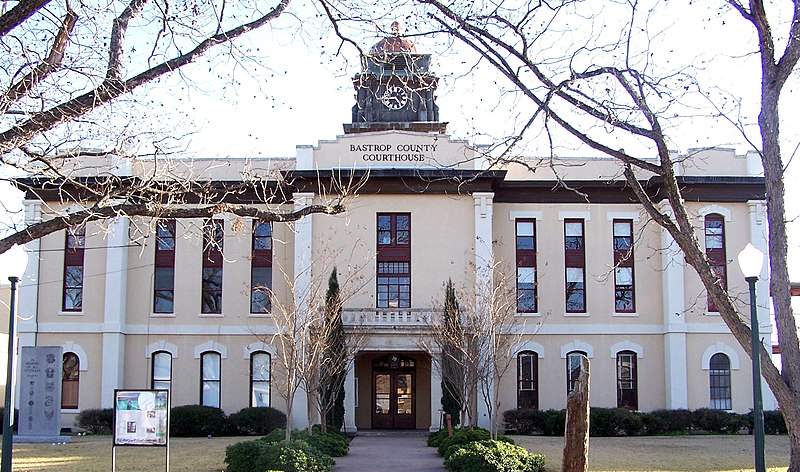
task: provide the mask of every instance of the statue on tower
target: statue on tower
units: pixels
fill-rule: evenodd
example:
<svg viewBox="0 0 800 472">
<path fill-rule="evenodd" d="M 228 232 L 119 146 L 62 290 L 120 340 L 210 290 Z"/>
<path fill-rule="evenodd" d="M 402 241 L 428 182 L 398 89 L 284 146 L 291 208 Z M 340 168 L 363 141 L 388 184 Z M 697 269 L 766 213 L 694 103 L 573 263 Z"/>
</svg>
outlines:
<svg viewBox="0 0 800 472">
<path fill-rule="evenodd" d="M 369 55 L 378 56 L 389 53 L 417 53 L 414 42 L 402 35 L 402 26 L 398 21 L 394 21 L 391 25 L 392 36 L 384 38 L 371 47 L 369 51 Z"/>
</svg>

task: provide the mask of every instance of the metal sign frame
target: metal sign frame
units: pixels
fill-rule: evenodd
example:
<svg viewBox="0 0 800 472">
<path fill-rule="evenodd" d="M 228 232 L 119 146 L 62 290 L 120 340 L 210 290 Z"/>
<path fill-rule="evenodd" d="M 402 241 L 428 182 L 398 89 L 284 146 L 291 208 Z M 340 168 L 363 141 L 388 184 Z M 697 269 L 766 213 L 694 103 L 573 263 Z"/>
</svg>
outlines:
<svg viewBox="0 0 800 472">
<path fill-rule="evenodd" d="M 165 471 L 169 472 L 169 444 L 170 402 L 169 391 L 164 389 L 114 389 L 113 414 L 112 472 L 116 470 L 116 447 L 121 446 L 146 447 L 165 447 Z"/>
</svg>

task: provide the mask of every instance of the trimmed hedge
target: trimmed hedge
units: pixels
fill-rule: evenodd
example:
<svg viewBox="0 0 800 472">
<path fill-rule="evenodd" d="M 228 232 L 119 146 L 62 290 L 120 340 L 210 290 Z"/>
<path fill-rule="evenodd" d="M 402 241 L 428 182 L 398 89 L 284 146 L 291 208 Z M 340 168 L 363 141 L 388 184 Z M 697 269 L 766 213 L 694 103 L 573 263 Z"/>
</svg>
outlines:
<svg viewBox="0 0 800 472">
<path fill-rule="evenodd" d="M 92 434 L 111 434 L 113 427 L 113 418 L 114 414 L 113 409 L 109 408 L 107 409 L 94 409 L 84 410 L 79 413 L 76 419 L 76 425 L 81 428 Z"/>
<path fill-rule="evenodd" d="M 227 472 L 261 472 L 275 470 L 286 472 L 331 472 L 334 462 L 332 458 L 304 441 L 295 439 L 288 441 L 282 441 L 271 443 L 261 440 L 247 441 L 231 445 L 226 448 L 226 456 Z"/>
<path fill-rule="evenodd" d="M 454 450 L 444 462 L 445 467 L 451 472 L 539 472 L 544 470 L 545 459 L 543 455 L 530 453 L 522 447 L 502 441 L 483 440 L 455 446 Z"/>
<path fill-rule="evenodd" d="M 315 426 L 312 434 L 305 430 L 292 430 L 291 440 L 301 440 L 306 442 L 328 456 L 335 457 L 341 457 L 347 455 L 349 451 L 349 444 L 346 436 L 338 432 L 329 431 L 323 434 L 319 428 Z M 267 435 L 261 438 L 260 440 L 267 443 L 277 443 L 285 439 L 285 429 L 281 428 L 276 428 Z"/>
<path fill-rule="evenodd" d="M 590 435 L 595 436 L 689 434 L 696 432 L 715 434 L 737 434 L 743 430 L 747 430 L 752 434 L 753 424 L 752 413 L 742 415 L 721 410 L 701 409 L 691 411 L 683 409 L 673 410 L 658 410 L 648 413 L 643 413 L 617 408 L 603 408 L 591 407 L 590 412 Z M 565 410 L 553 410 L 541 411 L 525 409 L 504 411 L 505 431 L 512 434 L 533 435 L 562 436 L 564 431 Z M 780 411 L 768 411 L 764 413 L 766 434 L 786 434 L 786 428 Z"/>
<path fill-rule="evenodd" d="M 441 441 L 438 447 L 438 453 L 446 459 L 459 447 L 467 443 L 491 439 L 491 434 L 488 430 L 481 428 L 466 428 L 457 431 L 451 436 L 447 437 Z M 498 434 L 498 441 L 514 444 L 513 439 Z"/>
<path fill-rule="evenodd" d="M 201 437 L 210 435 L 217 436 L 227 435 L 235 432 L 230 423 L 228 418 L 221 409 L 207 406 L 195 405 L 187 405 L 176 407 L 171 409 L 170 423 L 170 437 Z"/>
<path fill-rule="evenodd" d="M 252 407 L 245 408 L 236 413 L 230 415 L 230 422 L 236 428 L 238 435 L 265 435 L 277 428 L 285 428 L 286 424 L 286 415 L 281 411 L 271 407 Z"/>
<path fill-rule="evenodd" d="M 436 447 L 438 448 L 441 443 L 444 439 L 448 437 L 448 431 L 445 427 L 439 430 L 430 434 L 427 440 L 427 447 Z"/>
</svg>

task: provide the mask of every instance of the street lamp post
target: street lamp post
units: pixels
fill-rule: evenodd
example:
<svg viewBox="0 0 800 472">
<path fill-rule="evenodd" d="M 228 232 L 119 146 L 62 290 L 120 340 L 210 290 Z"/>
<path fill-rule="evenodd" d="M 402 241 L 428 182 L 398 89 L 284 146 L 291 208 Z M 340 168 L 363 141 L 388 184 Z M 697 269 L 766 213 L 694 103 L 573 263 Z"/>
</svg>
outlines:
<svg viewBox="0 0 800 472">
<path fill-rule="evenodd" d="M 760 354 L 761 349 L 760 342 L 756 303 L 756 284 L 763 265 L 764 254 L 749 242 L 737 257 L 741 269 L 749 286 L 750 301 L 752 366 L 753 388 L 753 401 L 755 456 L 755 472 L 766 472 L 765 462 L 764 445 L 765 440 L 761 383 Z"/>
<path fill-rule="evenodd" d="M 17 285 L 26 268 L 28 256 L 23 247 L 15 245 L 10 249 L 0 255 L 0 278 L 3 282 L 7 278 L 11 285 L 8 339 L 8 350 L 3 423 L 2 458 L 0 465 L 0 472 L 11 472 L 13 440 L 13 408 L 12 399 L 14 387 L 13 382 L 13 374 L 15 367 L 15 343 L 16 293 Z"/>
</svg>

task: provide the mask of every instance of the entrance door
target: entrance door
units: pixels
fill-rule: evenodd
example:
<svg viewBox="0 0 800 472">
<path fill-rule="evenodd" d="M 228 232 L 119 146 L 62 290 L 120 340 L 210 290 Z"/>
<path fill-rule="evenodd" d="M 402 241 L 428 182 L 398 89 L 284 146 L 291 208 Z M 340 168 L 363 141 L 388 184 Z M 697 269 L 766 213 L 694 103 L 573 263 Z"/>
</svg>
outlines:
<svg viewBox="0 0 800 472">
<path fill-rule="evenodd" d="M 405 366 L 401 368 L 399 362 L 389 362 L 394 368 L 385 369 L 385 363 L 377 361 L 373 363 L 373 401 L 374 407 L 372 415 L 372 427 L 376 429 L 414 429 L 416 425 L 415 416 L 415 376 L 413 359 L 409 359 L 410 362 L 402 362 Z"/>
</svg>

